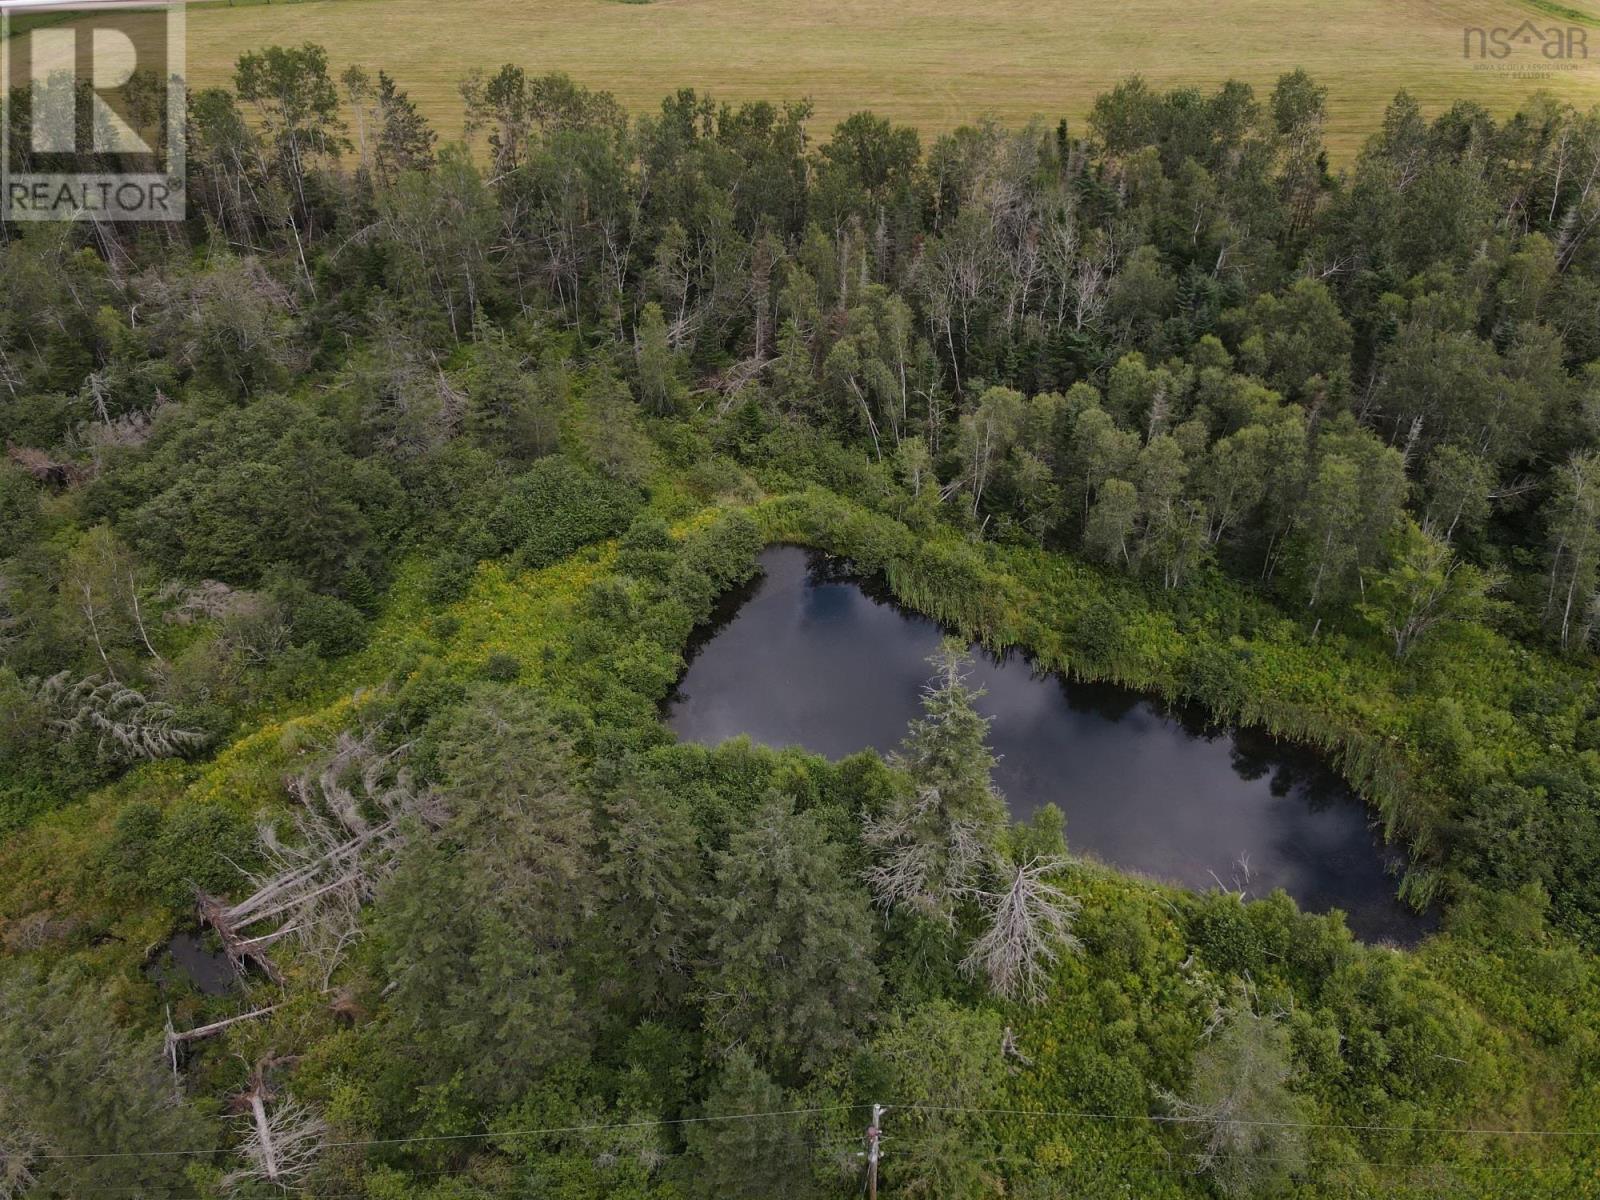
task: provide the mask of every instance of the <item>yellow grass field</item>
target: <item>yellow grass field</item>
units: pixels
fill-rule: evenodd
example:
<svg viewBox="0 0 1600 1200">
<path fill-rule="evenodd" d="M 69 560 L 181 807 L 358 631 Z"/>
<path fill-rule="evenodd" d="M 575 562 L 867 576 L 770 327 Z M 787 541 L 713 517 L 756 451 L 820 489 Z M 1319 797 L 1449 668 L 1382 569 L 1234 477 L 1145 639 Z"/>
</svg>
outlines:
<svg viewBox="0 0 1600 1200">
<path fill-rule="evenodd" d="M 989 113 L 1008 123 L 1082 117 L 1096 94 L 1133 72 L 1161 85 L 1212 85 L 1236 75 L 1265 92 L 1280 72 L 1302 65 L 1331 89 L 1329 142 L 1336 158 L 1348 159 L 1375 126 L 1387 101 L 1404 86 L 1432 112 L 1455 97 L 1474 97 L 1499 114 L 1508 112 L 1533 91 L 1544 88 L 1585 107 L 1600 103 L 1600 3 L 1591 0 L 1092 0 L 809 0 L 802 4 L 752 0 L 317 0 L 308 3 L 194 8 L 188 18 L 190 76 L 199 85 L 224 83 L 239 53 L 274 43 L 318 42 L 326 47 L 337 70 L 354 60 L 390 71 L 449 139 L 460 134 L 458 83 L 469 69 L 515 62 L 534 72 L 562 70 L 644 112 L 677 86 L 694 85 L 723 100 L 812 98 L 820 135 L 847 113 L 866 106 L 932 135 Z M 1464 28 L 1514 28 L 1530 18 L 1540 29 L 1578 25 L 1590 44 L 1588 57 L 1548 61 L 1535 46 L 1517 46 L 1500 62 L 1464 57 Z"/>
</svg>

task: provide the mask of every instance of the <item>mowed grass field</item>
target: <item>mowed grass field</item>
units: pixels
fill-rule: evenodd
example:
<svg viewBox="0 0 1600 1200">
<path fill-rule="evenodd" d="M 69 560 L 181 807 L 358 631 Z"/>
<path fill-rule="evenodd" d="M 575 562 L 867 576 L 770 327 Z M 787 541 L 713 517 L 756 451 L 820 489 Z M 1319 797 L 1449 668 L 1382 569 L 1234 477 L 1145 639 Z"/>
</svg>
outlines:
<svg viewBox="0 0 1600 1200">
<path fill-rule="evenodd" d="M 1376 126 L 1386 103 L 1403 86 L 1433 112 L 1457 97 L 1475 98 L 1497 113 L 1508 113 L 1535 90 L 1546 89 L 1585 108 L 1600 102 L 1600 0 L 1000 0 L 651 0 L 313 0 L 307 3 L 196 7 L 188 13 L 189 76 L 199 86 L 225 83 L 239 54 L 274 43 L 320 42 L 338 71 L 352 61 L 389 70 L 448 139 L 461 132 L 460 80 L 470 69 L 514 62 L 534 73 L 563 70 L 585 84 L 610 90 L 633 111 L 652 111 L 665 93 L 692 85 L 724 100 L 811 98 L 819 136 L 850 112 L 867 107 L 933 135 L 987 114 L 1016 125 L 1033 118 L 1081 120 L 1095 96 L 1134 72 L 1161 86 L 1213 86 L 1231 76 L 1248 80 L 1264 95 L 1282 71 L 1303 66 L 1330 89 L 1329 145 L 1336 158 L 1349 159 Z M 1496 63 L 1463 56 L 1464 28 L 1517 27 L 1530 18 L 1540 29 L 1583 23 L 1590 57 L 1551 62 L 1530 45 Z"/>
</svg>

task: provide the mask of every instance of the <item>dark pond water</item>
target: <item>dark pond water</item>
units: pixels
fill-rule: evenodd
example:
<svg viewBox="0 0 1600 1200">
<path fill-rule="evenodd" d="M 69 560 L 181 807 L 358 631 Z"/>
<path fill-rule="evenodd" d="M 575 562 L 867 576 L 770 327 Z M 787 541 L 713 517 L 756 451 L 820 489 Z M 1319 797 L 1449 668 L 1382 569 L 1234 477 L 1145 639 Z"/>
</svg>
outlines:
<svg viewBox="0 0 1600 1200">
<path fill-rule="evenodd" d="M 1200 889 L 1221 885 L 1260 897 L 1281 886 L 1307 911 L 1344 910 L 1358 937 L 1410 944 L 1433 925 L 1395 899 L 1397 853 L 1383 846 L 1363 804 L 1316 755 L 1256 731 L 1207 728 L 1199 711 L 1169 708 L 1133 690 L 1036 674 L 1021 656 L 1000 660 L 980 654 L 970 682 L 987 689 L 978 706 L 992 719 L 991 742 L 1000 759 L 994 778 L 1018 820 L 1051 801 L 1066 814 L 1069 846 L 1121 868 Z M 741 733 L 770 746 L 798 745 L 835 759 L 867 747 L 892 751 L 914 716 L 941 632 L 932 621 L 901 610 L 871 586 L 843 577 L 837 564 L 816 553 L 780 545 L 763 552 L 759 579 L 727 597 L 690 652 L 689 667 L 668 707 L 668 724 L 684 739 L 712 745 Z"/>
<path fill-rule="evenodd" d="M 160 985 L 180 985 L 186 981 L 205 995 L 222 995 L 233 989 L 239 982 L 238 974 L 222 949 L 209 950 L 200 935 L 190 932 L 178 932 L 146 968 L 146 975 Z"/>
</svg>

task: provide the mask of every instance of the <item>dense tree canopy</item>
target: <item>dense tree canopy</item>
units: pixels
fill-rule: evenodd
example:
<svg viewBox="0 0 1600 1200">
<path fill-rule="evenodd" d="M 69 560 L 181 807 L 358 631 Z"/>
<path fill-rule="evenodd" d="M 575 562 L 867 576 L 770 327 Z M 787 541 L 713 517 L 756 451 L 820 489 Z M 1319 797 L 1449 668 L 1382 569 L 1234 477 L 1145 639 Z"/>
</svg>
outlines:
<svg viewBox="0 0 1600 1200">
<path fill-rule="evenodd" d="M 1594 1182 L 1594 1139 L 1503 1137 L 1504 1129 L 1593 1130 L 1600 1114 L 1600 188 L 1600 118 L 1540 96 L 1504 120 L 1463 101 L 1431 117 L 1402 93 L 1356 161 L 1335 172 L 1321 146 L 1326 90 L 1296 71 L 1262 97 L 1240 82 L 1163 92 L 1135 78 L 1097 100 L 1085 127 L 970 125 L 933 141 L 866 111 L 821 135 L 806 103 L 725 105 L 685 88 L 641 118 L 571 80 L 507 66 L 462 81 L 466 144 L 441 145 L 395 76 L 358 67 L 333 80 L 319 46 L 246 54 L 231 85 L 190 96 L 190 215 L 173 229 L 24 224 L 0 240 L 0 1195 L 485 1197 L 855 1196 L 870 1106 L 886 1103 L 885 1196 L 1575 1196 Z M 1442 921 L 1420 949 L 1368 946 L 1287 898 L 1188 893 L 1074 858 L 1057 814 L 1009 825 L 967 668 L 970 643 L 1026 649 L 1040 667 L 1132 684 L 1325 749 L 1409 857 L 1396 888 Z M 797 750 L 679 745 L 657 719 L 697 630 L 779 539 L 822 547 L 952 633 L 899 751 L 829 762 Z M 210 992 L 177 969 L 187 946 L 224 976 Z"/>
</svg>

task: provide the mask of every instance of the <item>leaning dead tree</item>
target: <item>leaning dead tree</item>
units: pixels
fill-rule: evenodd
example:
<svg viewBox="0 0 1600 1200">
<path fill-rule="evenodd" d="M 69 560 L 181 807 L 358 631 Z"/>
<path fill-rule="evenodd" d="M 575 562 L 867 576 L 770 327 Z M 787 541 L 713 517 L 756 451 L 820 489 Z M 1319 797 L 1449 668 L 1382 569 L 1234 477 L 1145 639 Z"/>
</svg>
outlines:
<svg viewBox="0 0 1600 1200">
<path fill-rule="evenodd" d="M 259 1064 L 252 1075 L 250 1088 L 234 1099 L 247 1124 L 246 1137 L 237 1149 L 248 1165 L 225 1176 L 223 1186 L 230 1189 L 251 1181 L 264 1181 L 288 1188 L 299 1187 L 314 1167 L 327 1142 L 328 1132 L 326 1124 L 313 1108 L 289 1098 L 280 1099 L 267 1078 L 273 1062 Z"/>
<path fill-rule="evenodd" d="M 172 1024 L 170 1010 L 166 1013 L 164 1047 L 175 1078 L 179 1072 L 179 1050 L 185 1043 L 209 1038 L 237 1024 L 269 1015 L 284 1005 L 274 1004 L 183 1031 L 176 1030 Z"/>
<path fill-rule="evenodd" d="M 1072 932 L 1072 924 L 1082 906 L 1079 901 L 1044 879 L 1067 864 L 1061 858 L 1037 859 L 1009 867 L 1010 879 L 1002 891 L 978 893 L 980 902 L 988 911 L 989 923 L 985 932 L 975 941 L 960 966 L 967 976 L 986 975 L 992 990 L 1003 998 L 1038 1003 L 1045 999 L 1051 969 L 1063 952 L 1076 953 L 1082 946 Z"/>
<path fill-rule="evenodd" d="M 255 890 L 236 904 L 202 892 L 198 898 L 200 916 L 216 930 L 236 968 L 252 962 L 280 983 L 283 978 L 267 951 L 290 938 L 320 966 L 325 987 L 359 931 L 359 911 L 391 869 L 395 856 L 416 824 L 437 824 L 444 815 L 437 795 L 414 787 L 408 772 L 398 764 L 407 747 L 380 754 L 371 735 L 341 734 L 332 757 L 320 772 L 288 780 L 287 788 L 295 803 L 293 839 L 281 839 L 275 824 L 266 821 L 258 828 L 265 869 L 246 873 Z"/>
</svg>

